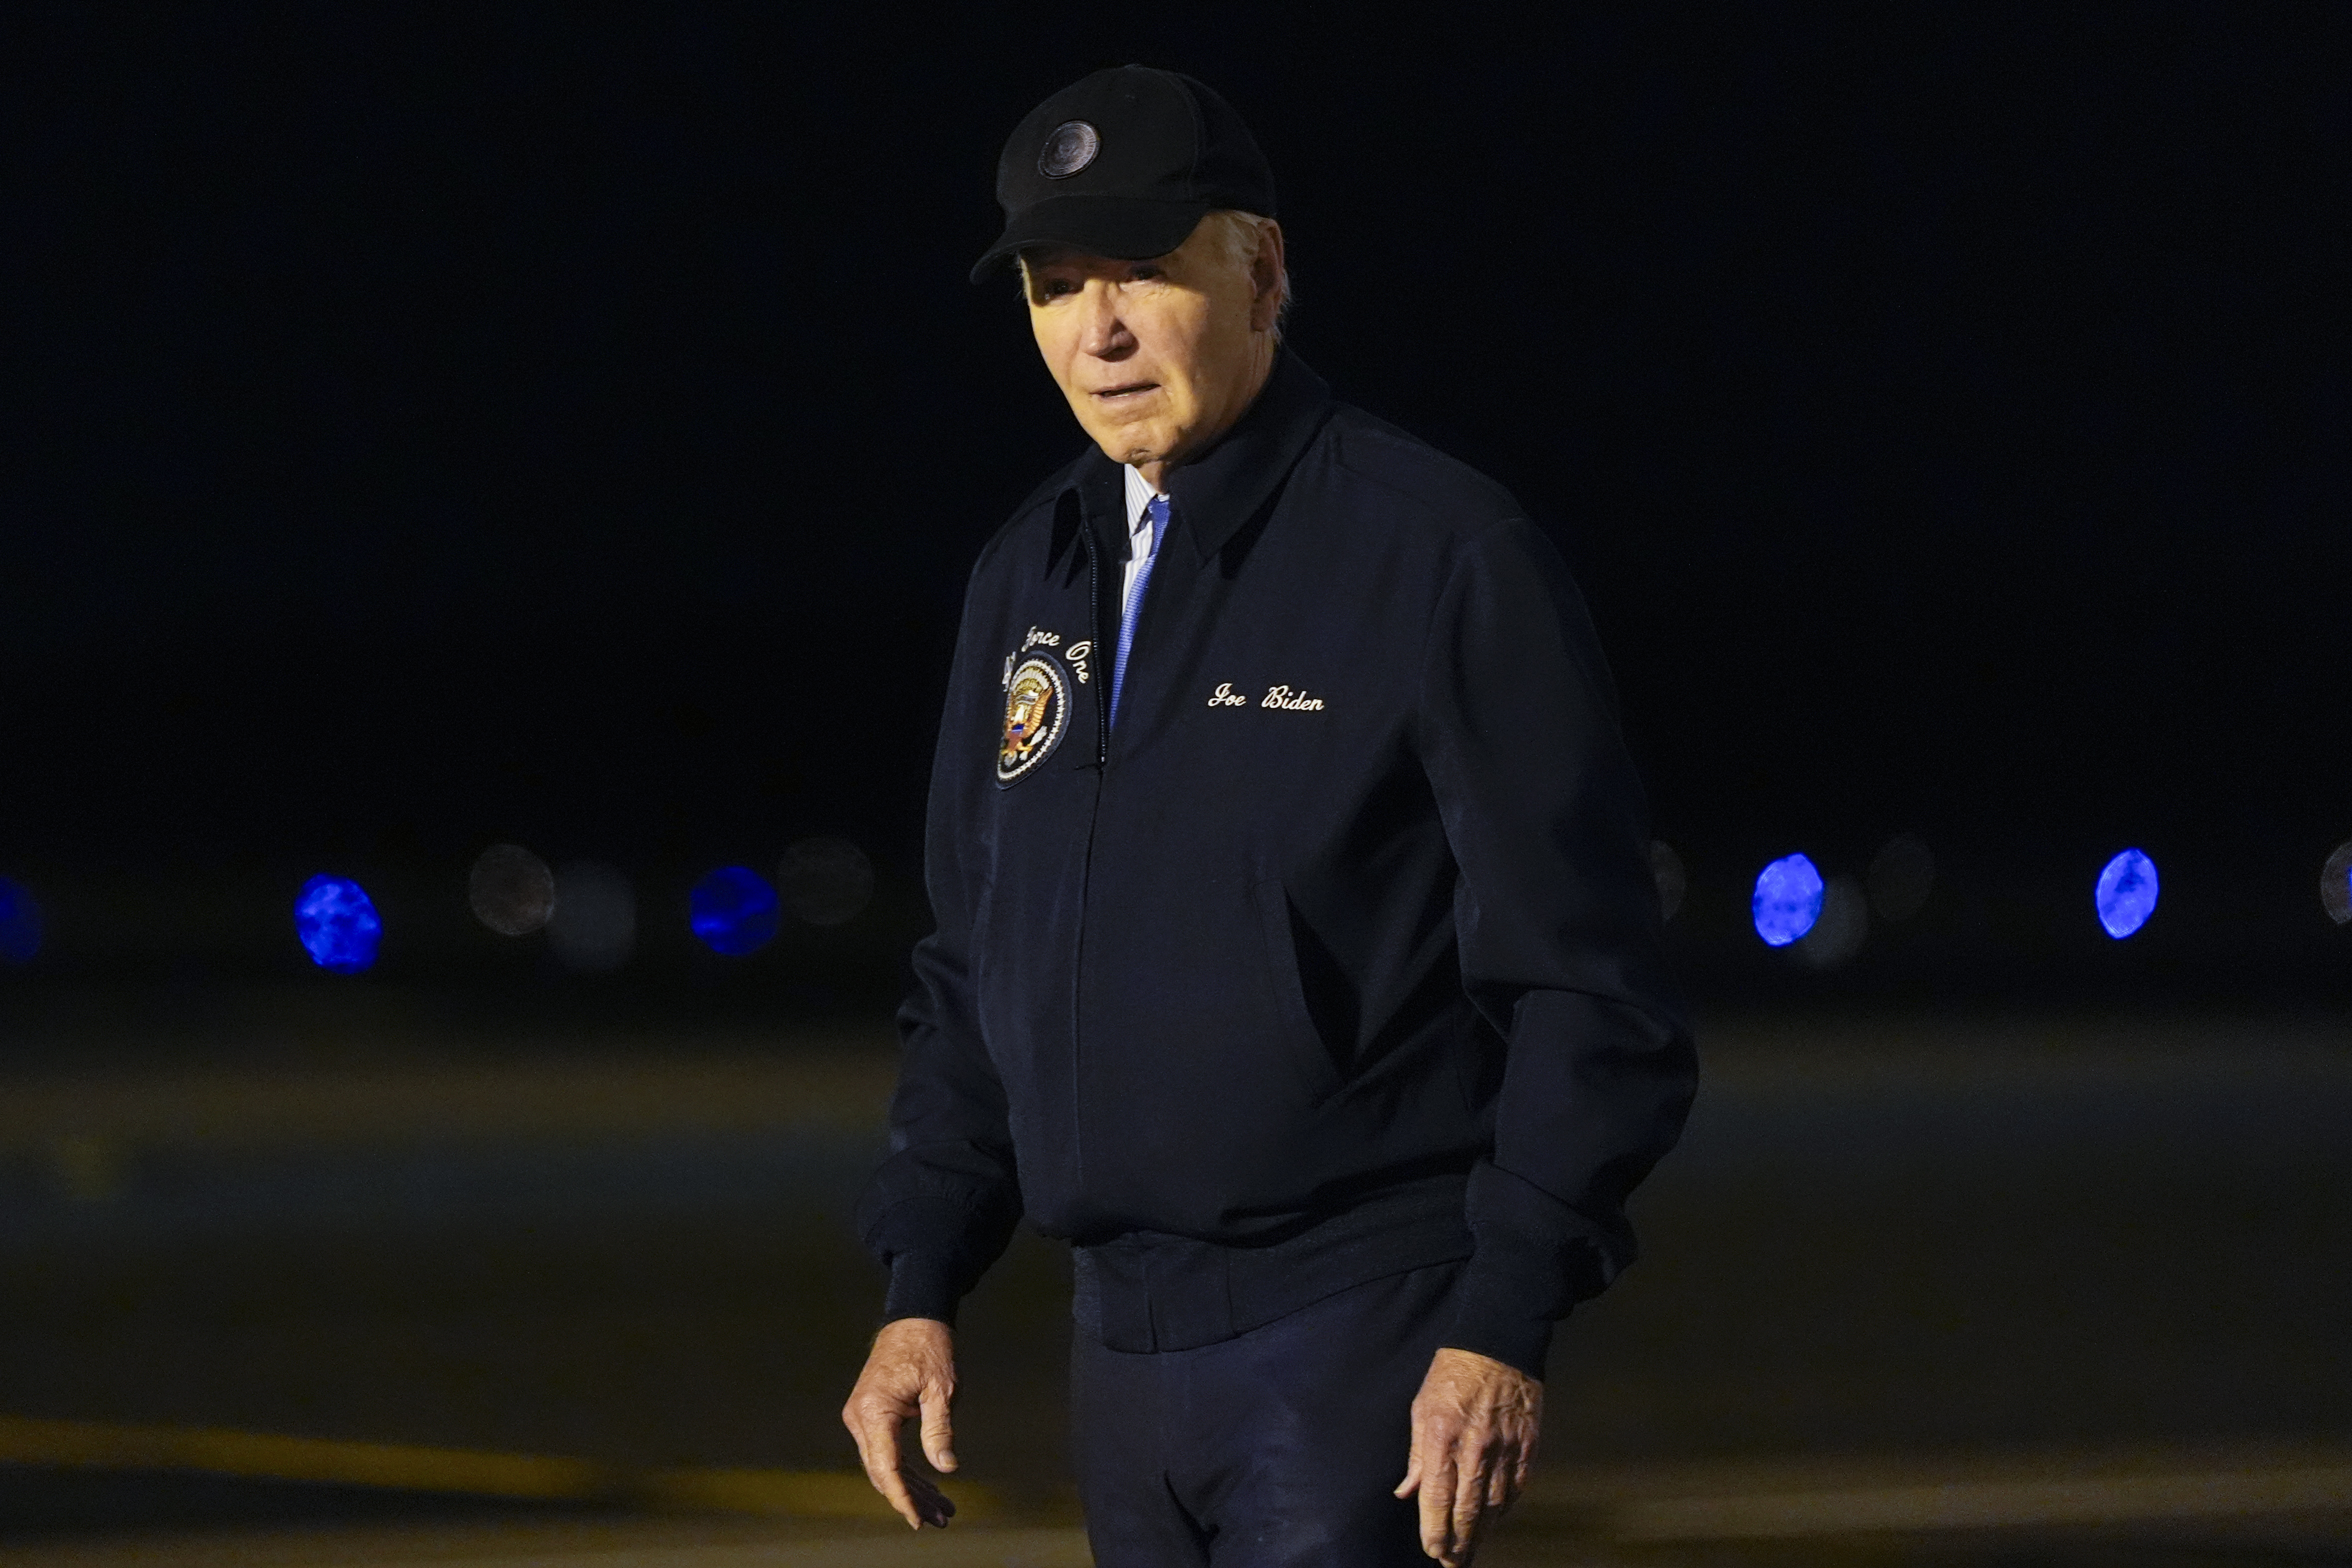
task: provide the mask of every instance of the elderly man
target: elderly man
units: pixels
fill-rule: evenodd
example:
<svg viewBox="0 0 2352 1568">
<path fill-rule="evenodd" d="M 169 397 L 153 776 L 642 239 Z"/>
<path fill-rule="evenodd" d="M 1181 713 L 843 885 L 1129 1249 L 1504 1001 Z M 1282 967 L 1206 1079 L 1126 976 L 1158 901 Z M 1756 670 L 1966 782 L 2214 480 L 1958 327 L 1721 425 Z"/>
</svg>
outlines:
<svg viewBox="0 0 2352 1568">
<path fill-rule="evenodd" d="M 890 1272 L 881 1326 L 844 1413 L 873 1483 L 912 1526 L 946 1523 L 951 1505 L 900 1457 L 899 1427 L 914 1420 L 931 1467 L 950 1471 L 953 1312 L 1021 1218 L 1074 1248 L 1073 1407 L 1078 1482 L 1096 1561 L 1106 1568 L 1461 1565 L 1523 1484 L 1536 1446 L 1552 1325 L 1632 1259 L 1623 1200 L 1677 1135 L 1695 1088 L 1695 1054 L 1663 970 L 1643 807 L 1587 614 L 1558 555 L 1510 496 L 1478 474 L 1343 403 L 1280 342 L 1287 286 L 1271 173 L 1235 111 L 1192 79 L 1133 66 L 1097 73 L 1047 100 L 1011 136 L 997 177 L 1008 226 L 973 276 L 1017 262 L 1038 348 L 1093 447 L 1036 490 L 983 550 L 971 577 L 930 787 L 926 873 L 937 929 L 916 948 L 888 1152 L 859 1207 L 861 1238 Z"/>
</svg>

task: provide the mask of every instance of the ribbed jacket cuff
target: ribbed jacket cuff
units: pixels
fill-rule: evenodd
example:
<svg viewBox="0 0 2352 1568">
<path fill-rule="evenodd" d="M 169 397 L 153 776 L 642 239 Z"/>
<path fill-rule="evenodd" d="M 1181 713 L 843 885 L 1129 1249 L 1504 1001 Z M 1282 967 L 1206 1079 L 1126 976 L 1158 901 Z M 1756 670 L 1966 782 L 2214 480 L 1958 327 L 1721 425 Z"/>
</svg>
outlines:
<svg viewBox="0 0 2352 1568">
<path fill-rule="evenodd" d="M 1491 1269 L 1481 1269 L 1475 1259 L 1458 1281 L 1452 1320 L 1442 1346 L 1469 1351 L 1501 1362 L 1540 1382 L 1545 1376 L 1547 1357 L 1555 1329 L 1554 1321 L 1529 1313 L 1526 1303 L 1538 1295 L 1523 1284 L 1500 1278 Z"/>
<path fill-rule="evenodd" d="M 935 1319 L 953 1326 L 958 1304 L 967 1287 L 956 1260 L 947 1254 L 923 1251 L 896 1253 L 891 1261 L 889 1280 L 880 1320 L 881 1323 L 910 1317 Z"/>
</svg>

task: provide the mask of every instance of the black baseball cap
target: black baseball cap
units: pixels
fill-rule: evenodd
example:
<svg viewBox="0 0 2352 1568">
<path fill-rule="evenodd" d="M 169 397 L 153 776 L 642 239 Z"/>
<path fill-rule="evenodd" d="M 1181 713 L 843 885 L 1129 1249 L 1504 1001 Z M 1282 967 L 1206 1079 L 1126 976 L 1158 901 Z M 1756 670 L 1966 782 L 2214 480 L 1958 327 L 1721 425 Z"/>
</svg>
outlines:
<svg viewBox="0 0 2352 1568">
<path fill-rule="evenodd" d="M 1160 256 L 1179 247 L 1209 210 L 1230 207 L 1274 217 L 1276 188 L 1267 163 L 1239 113 L 1203 83 L 1180 73 L 1136 65 L 1099 70 L 1048 98 L 1024 119 L 1000 156 L 995 193 L 1006 215 L 1006 229 L 971 270 L 977 283 L 1024 247 L 1052 243 L 1122 259 Z"/>
</svg>

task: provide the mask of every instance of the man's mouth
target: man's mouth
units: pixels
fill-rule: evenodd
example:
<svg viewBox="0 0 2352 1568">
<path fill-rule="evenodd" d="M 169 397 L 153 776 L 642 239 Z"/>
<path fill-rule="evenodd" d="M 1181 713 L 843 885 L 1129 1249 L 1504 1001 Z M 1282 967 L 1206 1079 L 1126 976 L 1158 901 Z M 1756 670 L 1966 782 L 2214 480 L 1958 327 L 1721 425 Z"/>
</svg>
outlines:
<svg viewBox="0 0 2352 1568">
<path fill-rule="evenodd" d="M 1158 388 L 1159 383 L 1145 381 L 1098 390 L 1092 395 L 1097 399 L 1107 403 L 1113 403 L 1136 397 Z"/>
</svg>

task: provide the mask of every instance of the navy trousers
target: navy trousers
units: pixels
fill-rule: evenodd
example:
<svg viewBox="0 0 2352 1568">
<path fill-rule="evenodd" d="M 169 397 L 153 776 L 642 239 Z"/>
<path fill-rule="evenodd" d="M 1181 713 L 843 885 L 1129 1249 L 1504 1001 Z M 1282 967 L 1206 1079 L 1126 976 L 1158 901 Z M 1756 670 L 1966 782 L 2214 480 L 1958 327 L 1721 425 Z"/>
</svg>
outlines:
<svg viewBox="0 0 2352 1568">
<path fill-rule="evenodd" d="M 1072 1336 L 1075 1466 L 1095 1563 L 1108 1568 L 1430 1568 L 1419 1544 L 1419 1499 L 1392 1497 L 1409 1462 L 1411 1405 L 1442 1339 L 1450 1297 L 1465 1264 L 1457 1260 L 1364 1282 L 1227 1340 L 1187 1350 L 1134 1352 L 1108 1350 L 1081 1326 Z"/>
</svg>

